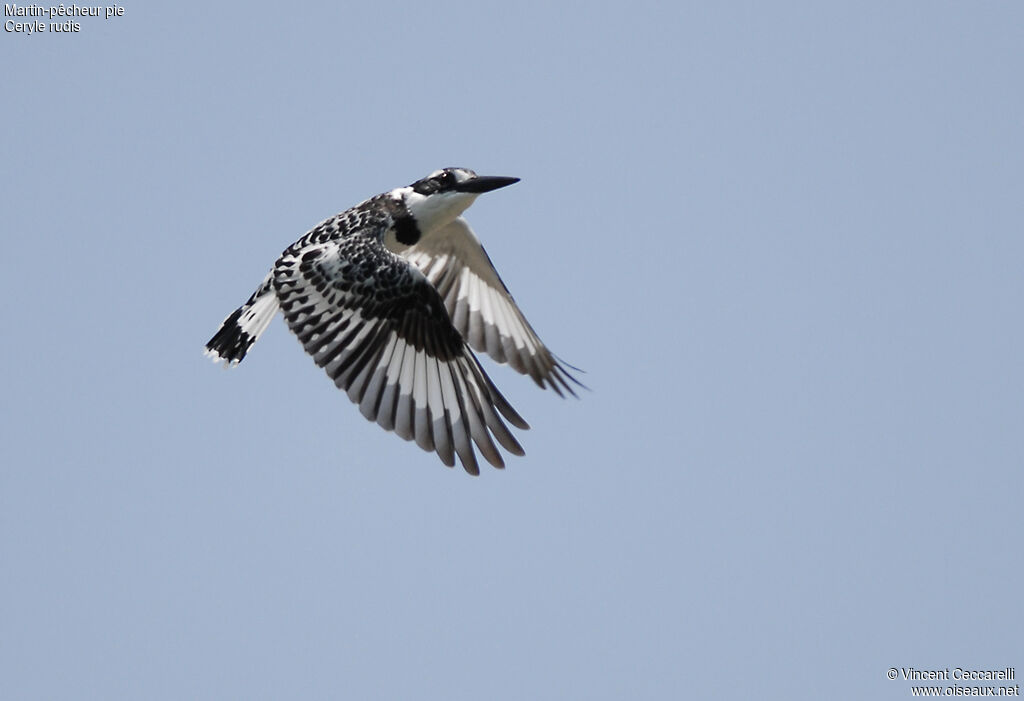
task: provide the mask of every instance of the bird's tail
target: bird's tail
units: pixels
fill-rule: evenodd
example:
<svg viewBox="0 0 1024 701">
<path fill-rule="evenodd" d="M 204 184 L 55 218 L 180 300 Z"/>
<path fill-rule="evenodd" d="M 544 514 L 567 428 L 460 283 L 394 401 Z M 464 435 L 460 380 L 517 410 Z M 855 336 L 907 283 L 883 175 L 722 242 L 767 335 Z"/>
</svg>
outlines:
<svg viewBox="0 0 1024 701">
<path fill-rule="evenodd" d="M 226 367 L 235 365 L 242 361 L 249 349 L 265 330 L 279 309 L 279 303 L 272 282 L 271 272 L 248 300 L 225 319 L 216 333 L 205 346 L 205 355 L 211 357 L 215 362 L 224 361 Z"/>
</svg>

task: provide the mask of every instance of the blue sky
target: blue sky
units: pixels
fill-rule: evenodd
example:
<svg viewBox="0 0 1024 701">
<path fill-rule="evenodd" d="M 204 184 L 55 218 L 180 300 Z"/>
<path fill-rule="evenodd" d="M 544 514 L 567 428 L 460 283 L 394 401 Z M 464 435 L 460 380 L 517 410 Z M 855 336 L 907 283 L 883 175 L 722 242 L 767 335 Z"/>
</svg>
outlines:
<svg viewBox="0 0 1024 701">
<path fill-rule="evenodd" d="M 1024 668 L 1020 566 L 1023 402 L 1024 132 L 1021 128 L 1024 12 L 1019 3 L 762 4 L 308 3 L 291 10 L 279 4 L 127 3 L 122 18 L 81 18 L 79 33 L 0 36 L 5 114 L 0 189 L 5 221 L 3 435 L 0 450 L 0 696 L 13 699 L 348 698 L 378 699 L 906 698 L 911 683 L 885 679 L 887 668 Z M 281 250 L 326 216 L 449 164 L 523 181 L 479 200 L 468 216 L 527 317 L 556 354 L 587 371 L 581 400 L 562 400 L 484 359 L 486 369 L 533 428 L 520 436 L 528 455 L 473 479 L 365 421 L 277 320 L 240 368 L 223 373 L 199 353 L 221 320 L 250 294 Z"/>
</svg>

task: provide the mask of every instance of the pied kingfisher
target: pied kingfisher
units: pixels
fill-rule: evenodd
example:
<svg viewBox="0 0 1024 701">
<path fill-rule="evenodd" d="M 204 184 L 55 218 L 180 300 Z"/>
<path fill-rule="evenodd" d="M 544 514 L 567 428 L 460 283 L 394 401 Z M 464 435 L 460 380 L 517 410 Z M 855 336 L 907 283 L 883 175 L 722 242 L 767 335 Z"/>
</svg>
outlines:
<svg viewBox="0 0 1024 701">
<path fill-rule="evenodd" d="M 283 252 L 252 297 L 226 318 L 206 347 L 205 354 L 232 367 L 240 362 L 280 308 L 287 324 L 314 360 L 370 420 L 429 451 L 435 451 L 445 465 L 453 466 L 456 453 L 468 474 L 480 474 L 472 442 L 492 466 L 500 468 L 505 464 L 491 436 L 513 455 L 525 453 L 500 416 L 519 429 L 530 428 L 489 379 L 470 348 L 483 351 L 559 394 L 575 394 L 570 383 L 580 384 L 544 345 L 524 317 L 462 214 L 480 194 L 518 182 L 518 177 L 478 176 L 469 169 L 447 167 L 409 185 L 373 197 L 320 223 Z"/>
</svg>

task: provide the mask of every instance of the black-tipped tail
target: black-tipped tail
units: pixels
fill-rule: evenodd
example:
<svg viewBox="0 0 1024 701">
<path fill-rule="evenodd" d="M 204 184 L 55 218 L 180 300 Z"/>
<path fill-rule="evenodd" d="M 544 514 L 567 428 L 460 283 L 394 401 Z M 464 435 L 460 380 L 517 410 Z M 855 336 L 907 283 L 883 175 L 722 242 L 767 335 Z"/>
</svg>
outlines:
<svg viewBox="0 0 1024 701">
<path fill-rule="evenodd" d="M 267 327 L 278 310 L 279 304 L 272 283 L 272 276 L 268 274 L 263 283 L 244 305 L 237 309 L 223 321 L 217 332 L 205 345 L 205 354 L 216 362 L 224 361 L 227 366 L 234 366 L 243 359 L 251 347 Z"/>
<path fill-rule="evenodd" d="M 205 354 L 209 356 L 215 361 L 224 361 L 229 364 L 236 364 L 244 358 L 248 350 L 256 339 L 243 330 L 239 322 L 243 310 L 239 308 L 232 313 L 221 325 L 218 331 L 205 346 Z"/>
</svg>

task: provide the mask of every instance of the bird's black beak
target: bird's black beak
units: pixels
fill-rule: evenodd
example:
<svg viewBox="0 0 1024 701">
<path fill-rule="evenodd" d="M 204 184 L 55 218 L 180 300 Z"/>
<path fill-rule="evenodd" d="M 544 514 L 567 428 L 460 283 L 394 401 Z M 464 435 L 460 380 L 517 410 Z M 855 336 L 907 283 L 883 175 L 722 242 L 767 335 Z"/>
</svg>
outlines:
<svg viewBox="0 0 1024 701">
<path fill-rule="evenodd" d="M 497 176 L 479 176 L 462 183 L 456 184 L 452 189 L 457 192 L 472 193 L 479 194 L 495 190 L 518 182 L 520 179 L 515 177 Z"/>
</svg>

